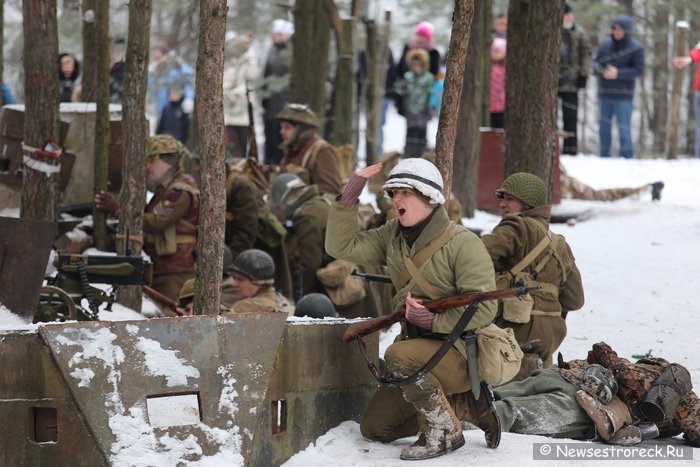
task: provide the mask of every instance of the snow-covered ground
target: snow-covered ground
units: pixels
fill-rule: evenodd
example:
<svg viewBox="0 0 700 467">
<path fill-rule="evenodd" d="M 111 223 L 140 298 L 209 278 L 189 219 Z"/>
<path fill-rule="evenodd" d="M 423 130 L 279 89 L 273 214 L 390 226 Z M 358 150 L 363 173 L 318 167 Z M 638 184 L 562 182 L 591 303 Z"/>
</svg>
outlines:
<svg viewBox="0 0 700 467">
<path fill-rule="evenodd" d="M 570 174 L 597 188 L 638 185 L 659 180 L 666 185 L 660 202 L 651 202 L 649 194 L 610 203 L 564 200 L 557 209 L 568 212 L 590 210 L 592 217 L 576 223 L 552 225 L 552 230 L 565 235 L 572 248 L 583 277 L 587 301 L 582 310 L 570 313 L 567 320 L 568 335 L 560 350 L 566 359 L 583 358 L 593 343 L 606 340 L 624 358 L 649 352 L 684 365 L 691 371 L 695 388 L 700 388 L 700 361 L 697 357 L 700 322 L 697 295 L 700 290 L 700 204 L 697 199 L 700 179 L 700 159 L 682 159 L 671 161 L 656 159 L 635 160 L 607 159 L 584 155 L 560 159 Z M 348 421 L 329 431 L 283 465 L 287 467 L 334 466 L 375 466 L 390 467 L 408 464 L 399 460 L 400 449 L 416 439 L 408 438 L 384 445 L 367 441 L 360 436 L 358 423 Z M 466 430 L 466 446 L 441 458 L 420 462 L 423 467 L 479 464 L 483 466 L 570 465 L 571 460 L 541 462 L 533 460 L 534 444 L 553 441 L 546 438 L 506 433 L 498 450 L 486 449 L 481 430 Z M 402 119 L 396 119 L 392 112 L 385 137 L 385 150 L 402 150 L 404 134 Z M 0 306 L 0 330 L 34 328 Z M 500 217 L 478 211 L 476 218 L 463 220 L 467 226 L 488 230 L 497 224 Z M 115 306 L 113 313 L 100 313 L 103 319 L 136 319 L 140 314 Z M 700 451 L 695 449 L 695 461 L 668 461 L 657 465 L 700 465 Z M 599 465 L 599 460 L 576 461 L 579 466 Z M 381 348 L 385 349 L 391 339 L 391 332 L 382 337 Z M 631 465 L 623 460 L 605 461 L 607 465 Z M 150 464 L 147 452 L 140 456 L 145 465 Z M 435 125 L 433 121 L 430 132 L 434 138 Z M 158 464 L 155 455 L 152 464 Z"/>
<path fill-rule="evenodd" d="M 651 202 L 649 194 L 610 203 L 564 200 L 558 208 L 565 212 L 591 210 L 593 214 L 588 220 L 572 224 L 554 224 L 551 230 L 565 235 L 574 253 L 583 278 L 586 302 L 582 310 L 570 313 L 567 319 L 568 335 L 560 349 L 566 359 L 584 358 L 594 342 L 606 341 L 622 356 L 632 360 L 632 355 L 650 353 L 687 366 L 692 375 L 695 389 L 700 387 L 700 361 L 697 357 L 700 328 L 700 309 L 696 295 L 700 289 L 700 205 L 697 201 L 697 185 L 700 180 L 700 159 L 648 160 L 603 159 L 593 156 L 565 157 L 561 159 L 570 174 L 597 188 L 638 185 L 658 180 L 665 181 L 661 202 Z M 408 464 L 398 458 L 401 449 L 416 439 L 406 438 L 386 445 L 367 441 L 360 436 L 358 423 L 345 422 L 290 459 L 284 467 L 337 466 L 374 466 L 391 467 Z M 469 465 L 494 466 L 571 465 L 572 460 L 544 461 L 533 460 L 534 443 L 564 443 L 542 437 L 505 433 L 497 450 L 487 450 L 481 430 L 466 430 L 466 446 L 441 458 L 420 462 L 423 467 Z M 463 220 L 467 226 L 489 230 L 498 223 L 499 217 L 479 211 L 474 219 Z M 700 450 L 694 449 L 695 461 L 668 460 L 654 465 L 700 465 Z M 604 461 L 605 465 L 629 465 L 630 461 L 619 458 Z M 578 466 L 597 466 L 601 460 L 581 460 L 574 463 Z M 381 347 L 385 349 L 391 340 L 388 335 L 382 339 Z M 646 441 L 644 446 L 654 446 L 653 441 Z"/>
</svg>

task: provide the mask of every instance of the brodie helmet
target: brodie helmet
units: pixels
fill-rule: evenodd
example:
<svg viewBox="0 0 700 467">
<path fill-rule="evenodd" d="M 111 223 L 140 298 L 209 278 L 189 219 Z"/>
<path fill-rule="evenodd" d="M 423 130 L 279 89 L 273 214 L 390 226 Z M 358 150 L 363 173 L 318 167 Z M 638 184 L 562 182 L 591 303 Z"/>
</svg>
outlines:
<svg viewBox="0 0 700 467">
<path fill-rule="evenodd" d="M 276 116 L 276 120 L 290 122 L 294 124 L 302 124 L 314 128 L 318 128 L 319 124 L 318 119 L 315 113 L 308 105 L 296 103 L 287 103 L 281 111 Z"/>
<path fill-rule="evenodd" d="M 267 252 L 257 249 L 249 249 L 242 252 L 238 255 L 230 266 L 229 271 L 236 272 L 248 278 L 254 283 L 260 285 L 270 285 L 274 284 L 275 267 L 273 259 Z"/>
<path fill-rule="evenodd" d="M 147 155 L 149 157 L 157 157 L 174 166 L 179 164 L 185 156 L 189 157 L 190 153 L 182 143 L 172 136 L 167 134 L 159 134 L 148 138 Z"/>
<path fill-rule="evenodd" d="M 443 185 L 443 178 L 436 166 L 427 160 L 419 158 L 402 159 L 391 171 L 387 180 L 383 185 L 383 189 L 387 198 L 389 190 L 401 188 L 411 188 L 420 193 L 428 199 L 430 204 L 441 205 L 445 203 L 445 199 L 442 193 Z"/>
<path fill-rule="evenodd" d="M 523 172 L 519 172 L 511 175 L 505 179 L 501 188 L 495 191 L 497 197 L 502 198 L 504 193 L 510 195 L 520 200 L 528 206 L 532 208 L 542 206 L 547 204 L 547 189 L 543 180 L 534 174 Z"/>
<path fill-rule="evenodd" d="M 322 319 L 325 317 L 337 317 L 339 316 L 333 304 L 328 296 L 320 293 L 311 293 L 304 296 L 296 303 L 295 310 L 295 316 L 299 317 L 303 317 L 305 316 L 313 318 Z"/>
</svg>

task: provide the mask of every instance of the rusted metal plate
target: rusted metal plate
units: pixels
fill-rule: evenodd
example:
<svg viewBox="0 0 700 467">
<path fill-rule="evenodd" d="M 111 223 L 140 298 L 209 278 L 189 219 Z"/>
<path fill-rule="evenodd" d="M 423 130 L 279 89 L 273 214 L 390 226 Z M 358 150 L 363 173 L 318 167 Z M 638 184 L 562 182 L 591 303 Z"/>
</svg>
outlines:
<svg viewBox="0 0 700 467">
<path fill-rule="evenodd" d="M 230 318 L 209 316 L 114 322 L 85 322 L 44 325 L 39 332 L 50 349 L 71 393 L 99 445 L 111 464 L 130 465 L 139 452 L 157 453 L 164 465 L 176 465 L 183 455 L 183 446 L 198 446 L 202 449 L 186 449 L 187 462 L 219 462 L 223 465 L 242 465 L 251 453 L 260 415 L 263 411 L 271 375 L 286 320 L 286 313 L 258 313 L 236 315 Z M 171 426 L 163 426 L 162 420 L 153 427 L 149 418 L 152 402 L 161 397 L 169 397 L 173 407 L 179 399 L 191 399 L 198 401 L 190 410 L 199 410 L 199 423 L 191 425 L 191 412 L 182 424 L 174 420 Z"/>
<path fill-rule="evenodd" d="M 347 420 L 359 421 L 378 385 L 369 370 L 355 342 L 349 343 L 342 342 L 342 337 L 348 326 L 348 321 L 343 319 L 331 320 L 327 319 L 291 322 L 287 325 L 275 366 L 264 412 L 259 415 L 262 435 L 256 438 L 255 449 L 248 465 L 281 465 L 293 455 L 305 448 L 323 434 Z M 368 355 L 373 361 L 378 362 L 378 333 L 366 336 Z"/>
<path fill-rule="evenodd" d="M 43 343 L 37 332 L 24 330 L 12 332 L 0 331 L 0 358 L 3 370 L 0 375 L 0 466 L 49 466 L 96 467 L 109 465 L 103 454 L 98 448 L 88 426 L 75 405 L 47 347 Z"/>
<path fill-rule="evenodd" d="M 52 244 L 56 234 L 57 226 L 54 222 L 24 219 L 0 217 L 0 302 L 13 313 L 28 317 L 33 317 L 39 301 L 39 293 L 44 277 Z"/>
</svg>

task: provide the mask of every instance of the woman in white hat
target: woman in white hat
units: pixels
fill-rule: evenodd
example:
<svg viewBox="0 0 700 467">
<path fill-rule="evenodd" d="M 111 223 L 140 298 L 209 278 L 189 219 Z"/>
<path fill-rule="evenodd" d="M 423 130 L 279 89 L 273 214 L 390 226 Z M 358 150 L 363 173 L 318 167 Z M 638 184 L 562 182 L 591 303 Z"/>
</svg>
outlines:
<svg viewBox="0 0 700 467">
<path fill-rule="evenodd" d="M 472 292 L 481 292 L 495 289 L 493 266 L 484 245 L 476 235 L 450 221 L 444 208 L 443 179 L 436 166 L 423 158 L 402 159 L 393 169 L 383 187 L 386 196 L 390 199 L 398 216 L 377 229 L 358 231 L 357 200 L 368 178 L 381 171 L 381 164 L 372 165 L 354 173 L 338 200 L 331 208 L 328 220 L 325 244 L 327 252 L 334 257 L 369 266 L 386 266 L 397 292 L 393 298 L 394 309 L 406 308 L 406 316 L 399 338 L 384 354 L 388 376 L 400 378 L 412 375 L 428 361 L 455 326 L 464 311 L 464 306 L 435 315 L 422 304 L 422 298 L 437 298 Z M 401 452 L 401 459 L 424 459 L 439 456 L 464 445 L 461 424 L 446 397 L 450 394 L 467 392 L 470 388 L 465 344 L 460 338 L 436 366 L 413 384 L 397 387 L 382 385 L 375 394 L 361 421 L 361 433 L 368 439 L 387 442 L 421 432 L 419 439 Z M 478 407 L 488 446 L 495 449 L 500 439 L 500 425 L 488 398 L 482 396 Z M 475 330 L 489 325 L 495 317 L 497 305 L 493 302 L 480 303 L 476 313 L 464 330 Z M 426 420 L 419 427 L 419 419 Z"/>
</svg>

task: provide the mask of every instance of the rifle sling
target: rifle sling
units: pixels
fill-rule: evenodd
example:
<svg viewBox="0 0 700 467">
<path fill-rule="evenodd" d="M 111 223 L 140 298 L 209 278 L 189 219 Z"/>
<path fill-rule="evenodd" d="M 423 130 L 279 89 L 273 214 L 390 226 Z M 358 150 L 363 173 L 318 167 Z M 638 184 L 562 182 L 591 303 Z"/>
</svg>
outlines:
<svg viewBox="0 0 700 467">
<path fill-rule="evenodd" d="M 368 357 L 365 344 L 361 336 L 357 336 L 358 345 L 370 371 L 378 382 L 396 387 L 412 384 L 416 382 L 435 367 L 449 350 L 457 339 L 461 337 L 465 328 L 477 311 L 480 301 L 474 301 L 469 304 L 452 330 L 440 347 L 430 359 L 414 374 L 405 378 L 394 378 L 385 374 L 381 375 L 378 368 Z"/>
</svg>

